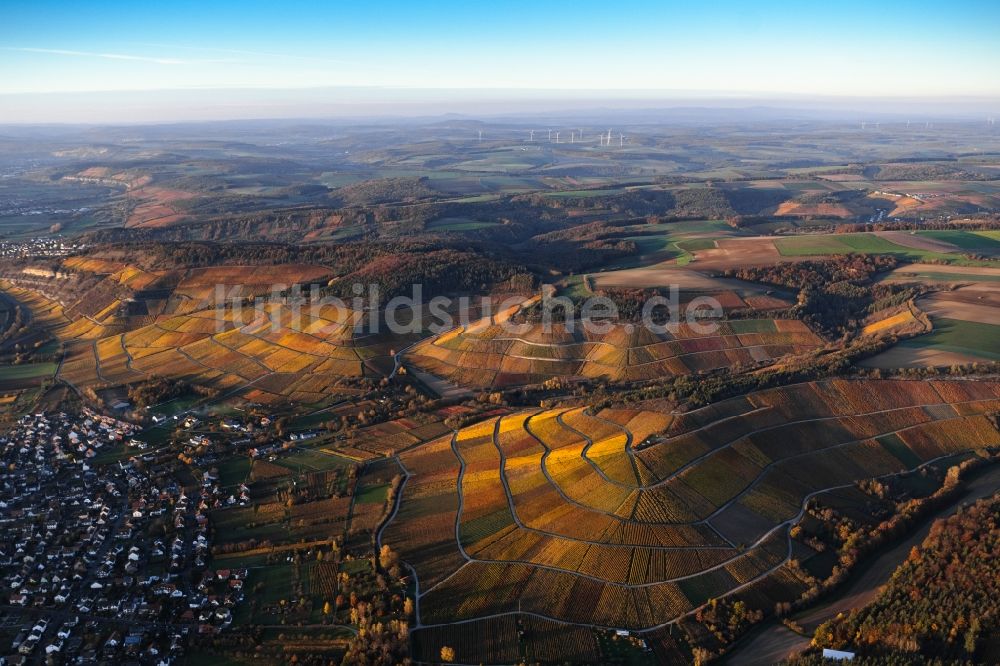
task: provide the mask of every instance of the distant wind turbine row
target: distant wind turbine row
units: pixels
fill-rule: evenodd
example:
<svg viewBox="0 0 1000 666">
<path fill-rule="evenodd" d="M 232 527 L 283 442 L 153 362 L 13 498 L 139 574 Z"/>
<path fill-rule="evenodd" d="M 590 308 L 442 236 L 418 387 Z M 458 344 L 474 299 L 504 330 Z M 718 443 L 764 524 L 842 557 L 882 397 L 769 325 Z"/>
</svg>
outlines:
<svg viewBox="0 0 1000 666">
<path fill-rule="evenodd" d="M 570 130 L 570 144 L 585 143 L 585 133 L 583 128 L 578 128 L 574 130 Z M 550 143 L 562 144 L 562 130 L 547 129 L 547 141 Z M 610 129 L 605 133 L 599 133 L 597 136 L 599 145 L 607 147 L 612 145 L 613 137 L 612 130 Z M 527 130 L 528 134 L 527 143 L 535 143 L 535 134 L 537 130 L 531 129 Z M 618 137 L 619 141 L 619 147 L 624 147 L 624 134 L 619 133 Z M 479 129 L 478 134 L 479 143 L 483 141 L 483 131 Z"/>
<path fill-rule="evenodd" d="M 880 129 L 881 122 L 871 123 L 865 120 L 860 120 L 860 126 L 861 130 L 867 130 L 871 124 L 876 130 Z M 986 125 L 991 128 L 995 126 L 995 117 L 990 116 L 986 118 Z M 925 121 L 924 126 L 925 129 L 931 129 L 934 127 L 934 123 L 930 121 Z M 905 121 L 905 127 L 909 130 L 914 123 L 909 119 Z"/>
<path fill-rule="evenodd" d="M 871 124 L 877 130 L 881 129 L 881 123 L 879 122 L 872 123 L 862 120 L 860 123 L 861 130 L 866 130 Z M 924 129 L 931 129 L 934 127 L 934 123 L 926 120 L 924 124 Z M 905 123 L 905 128 L 910 129 L 913 124 L 911 120 L 907 120 Z M 987 118 L 986 122 L 988 126 L 993 126 L 993 118 Z"/>
<path fill-rule="evenodd" d="M 582 127 L 569 130 L 569 142 L 564 142 L 562 137 L 563 131 L 549 128 L 545 130 L 547 143 L 564 144 L 576 144 L 589 143 L 585 138 L 585 131 Z M 544 130 L 529 129 L 525 130 L 509 128 L 505 129 L 491 130 L 492 134 L 511 134 L 523 136 L 522 131 L 527 133 L 527 143 L 536 143 L 536 133 Z M 613 145 L 614 137 L 613 131 L 610 127 L 606 132 L 600 132 L 596 134 L 598 146 L 603 147 L 609 147 Z M 862 119 L 859 126 L 862 131 L 874 130 L 882 131 L 882 121 L 870 121 Z M 625 145 L 625 137 L 624 133 L 618 133 L 618 146 L 622 149 Z M 987 127 L 991 128 L 995 127 L 995 117 L 990 116 L 985 119 Z M 920 125 L 907 118 L 904 128 L 909 129 Z M 903 124 L 903 120 L 895 122 L 886 122 L 887 128 L 896 127 Z M 924 129 L 929 130 L 934 128 L 934 123 L 930 121 L 924 121 Z M 482 143 L 484 139 L 484 130 L 478 130 L 478 142 Z"/>
</svg>

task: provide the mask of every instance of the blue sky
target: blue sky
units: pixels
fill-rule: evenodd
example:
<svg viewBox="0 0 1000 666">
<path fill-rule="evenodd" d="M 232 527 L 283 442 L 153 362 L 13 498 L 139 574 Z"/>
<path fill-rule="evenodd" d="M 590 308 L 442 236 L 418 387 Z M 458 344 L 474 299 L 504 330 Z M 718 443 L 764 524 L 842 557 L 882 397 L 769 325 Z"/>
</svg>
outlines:
<svg viewBox="0 0 1000 666">
<path fill-rule="evenodd" d="M 219 88 L 299 88 L 345 86 L 469 89 L 585 90 L 610 97 L 625 91 L 856 96 L 1000 96 L 1000 3 L 993 1 L 829 2 L 673 2 L 669 1 L 565 2 L 297 2 L 62 2 L 42 1 L 6 3 L 0 11 L 0 94 Z"/>
</svg>

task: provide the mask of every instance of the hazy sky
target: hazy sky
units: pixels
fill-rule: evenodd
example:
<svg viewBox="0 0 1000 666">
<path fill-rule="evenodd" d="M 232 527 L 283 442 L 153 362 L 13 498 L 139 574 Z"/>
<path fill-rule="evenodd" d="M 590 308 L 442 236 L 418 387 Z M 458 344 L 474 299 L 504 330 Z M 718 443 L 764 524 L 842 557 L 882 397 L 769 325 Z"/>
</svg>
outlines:
<svg viewBox="0 0 1000 666">
<path fill-rule="evenodd" d="M 589 90 L 612 99 L 622 91 L 767 94 L 816 94 L 842 96 L 1000 97 L 1000 3 L 995 0 L 836 2 L 741 2 L 726 0 L 688 2 L 620 0 L 616 2 L 385 2 L 220 1 L 216 2 L 60 2 L 39 0 L 5 4 L 0 14 L 0 94 L 223 88 L 296 88 L 348 86 L 467 89 Z"/>
</svg>

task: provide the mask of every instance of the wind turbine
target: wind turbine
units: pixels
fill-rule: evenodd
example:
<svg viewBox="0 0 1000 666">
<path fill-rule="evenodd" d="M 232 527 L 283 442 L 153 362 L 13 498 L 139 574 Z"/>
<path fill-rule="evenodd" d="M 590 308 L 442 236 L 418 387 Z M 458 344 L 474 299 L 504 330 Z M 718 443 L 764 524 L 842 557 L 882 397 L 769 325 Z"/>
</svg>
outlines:
<svg viewBox="0 0 1000 666">
<path fill-rule="evenodd" d="M 529 142 L 533 142 L 533 138 L 534 130 L 529 130 Z"/>
<path fill-rule="evenodd" d="M 583 141 L 584 133 L 584 132 L 583 128 L 579 128 L 579 137 L 581 141 Z"/>
<path fill-rule="evenodd" d="M 576 132 L 570 132 L 569 135 L 569 142 L 572 143 L 576 143 Z"/>
<path fill-rule="evenodd" d="M 618 147 L 620 148 L 624 146 L 625 144 L 625 135 L 623 134 L 619 134 L 618 137 Z"/>
<path fill-rule="evenodd" d="M 556 133 L 556 139 L 555 141 L 557 144 L 560 143 L 560 139 L 559 141 L 560 136 L 560 132 L 558 130 Z"/>
<path fill-rule="evenodd" d="M 548 131 L 548 141 L 551 142 L 552 140 L 552 131 L 550 128 Z"/>
<path fill-rule="evenodd" d="M 481 144 L 482 140 L 482 130 L 479 130 L 479 141 Z"/>
<path fill-rule="evenodd" d="M 610 148 L 611 140 L 611 129 L 609 128 L 607 136 L 607 144 Z"/>
<path fill-rule="evenodd" d="M 866 129 L 866 121 L 862 120 L 861 123 L 861 129 L 864 130 Z"/>
</svg>

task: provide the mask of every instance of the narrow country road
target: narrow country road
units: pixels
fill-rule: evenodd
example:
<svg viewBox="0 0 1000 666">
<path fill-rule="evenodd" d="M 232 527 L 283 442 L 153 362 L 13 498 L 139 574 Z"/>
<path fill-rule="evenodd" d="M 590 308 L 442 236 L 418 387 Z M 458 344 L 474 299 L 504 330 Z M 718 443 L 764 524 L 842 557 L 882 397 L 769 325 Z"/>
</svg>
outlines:
<svg viewBox="0 0 1000 666">
<path fill-rule="evenodd" d="M 795 620 L 809 632 L 837 615 L 865 605 L 874 599 L 880 586 L 884 585 L 898 566 L 904 561 L 912 548 L 924 540 L 936 520 L 950 515 L 962 504 L 991 496 L 1000 490 L 1000 465 L 994 465 L 967 481 L 963 492 L 947 505 L 930 516 L 905 540 L 880 554 L 866 565 L 862 564 L 861 573 L 850 579 L 847 585 L 830 599 L 796 616 Z M 738 647 L 724 663 L 728 666 L 755 666 L 775 663 L 808 647 L 810 639 L 796 634 L 778 622 L 771 622 Z"/>
</svg>

